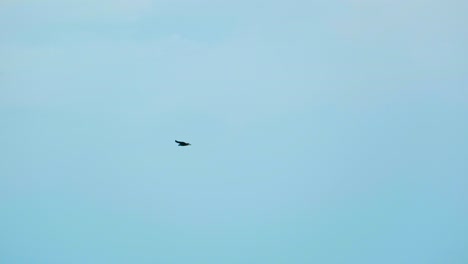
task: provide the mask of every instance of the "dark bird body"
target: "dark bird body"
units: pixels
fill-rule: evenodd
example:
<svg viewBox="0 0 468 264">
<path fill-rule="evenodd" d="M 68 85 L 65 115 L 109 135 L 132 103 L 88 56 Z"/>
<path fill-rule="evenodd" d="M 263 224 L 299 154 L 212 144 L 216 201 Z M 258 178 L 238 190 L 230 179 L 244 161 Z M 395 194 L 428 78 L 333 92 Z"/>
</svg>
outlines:
<svg viewBox="0 0 468 264">
<path fill-rule="evenodd" d="M 175 140 L 176 143 L 178 143 L 178 146 L 188 146 L 192 144 L 184 142 L 183 141 L 179 141 Z"/>
</svg>

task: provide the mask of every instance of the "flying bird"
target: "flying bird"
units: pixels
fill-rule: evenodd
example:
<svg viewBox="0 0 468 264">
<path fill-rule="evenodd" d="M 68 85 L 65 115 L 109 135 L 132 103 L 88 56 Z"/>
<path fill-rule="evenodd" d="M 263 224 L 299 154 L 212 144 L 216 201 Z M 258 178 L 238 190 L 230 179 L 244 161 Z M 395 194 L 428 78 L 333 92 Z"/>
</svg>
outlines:
<svg viewBox="0 0 468 264">
<path fill-rule="evenodd" d="M 186 142 L 180 141 L 175 140 L 176 143 L 178 143 L 178 146 L 188 146 L 192 144 Z"/>
</svg>

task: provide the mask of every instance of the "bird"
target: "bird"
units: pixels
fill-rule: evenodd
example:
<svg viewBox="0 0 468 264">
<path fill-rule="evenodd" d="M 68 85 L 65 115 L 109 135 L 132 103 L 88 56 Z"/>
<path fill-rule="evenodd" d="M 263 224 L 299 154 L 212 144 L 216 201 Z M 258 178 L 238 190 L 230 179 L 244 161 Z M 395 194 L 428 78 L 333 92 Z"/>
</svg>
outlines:
<svg viewBox="0 0 468 264">
<path fill-rule="evenodd" d="M 188 146 L 192 144 L 186 142 L 175 140 L 176 143 L 178 143 L 178 146 Z"/>
</svg>

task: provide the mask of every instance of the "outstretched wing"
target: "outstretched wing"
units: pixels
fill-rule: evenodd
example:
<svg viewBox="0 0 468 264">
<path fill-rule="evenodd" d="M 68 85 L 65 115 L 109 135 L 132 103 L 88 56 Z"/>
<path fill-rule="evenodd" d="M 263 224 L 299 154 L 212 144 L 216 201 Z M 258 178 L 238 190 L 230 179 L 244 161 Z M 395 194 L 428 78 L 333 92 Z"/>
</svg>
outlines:
<svg viewBox="0 0 468 264">
<path fill-rule="evenodd" d="M 182 144 L 186 144 L 186 142 L 175 140 L 176 143 Z"/>
</svg>

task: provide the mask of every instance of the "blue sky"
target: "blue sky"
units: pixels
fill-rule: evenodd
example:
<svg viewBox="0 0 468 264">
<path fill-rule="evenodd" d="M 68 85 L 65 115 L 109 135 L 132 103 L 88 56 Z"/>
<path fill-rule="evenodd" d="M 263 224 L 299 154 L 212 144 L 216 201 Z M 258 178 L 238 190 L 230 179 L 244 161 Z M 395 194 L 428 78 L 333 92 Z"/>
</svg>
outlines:
<svg viewBox="0 0 468 264">
<path fill-rule="evenodd" d="M 366 0 L 292 1 L 132 0 L 111 1 L 5 0 L 0 3 L 0 201 L 0 262 L 20 264 L 98 263 L 289 264 L 294 263 L 349 264 L 400 263 L 463 264 L 468 262 L 468 197 L 466 193 L 468 169 L 468 58 L 467 3 L 454 0 L 370 1 Z M 192 142 L 192 147 L 176 147 L 174 139 Z"/>
</svg>

